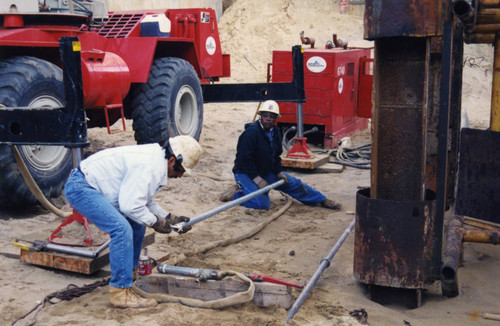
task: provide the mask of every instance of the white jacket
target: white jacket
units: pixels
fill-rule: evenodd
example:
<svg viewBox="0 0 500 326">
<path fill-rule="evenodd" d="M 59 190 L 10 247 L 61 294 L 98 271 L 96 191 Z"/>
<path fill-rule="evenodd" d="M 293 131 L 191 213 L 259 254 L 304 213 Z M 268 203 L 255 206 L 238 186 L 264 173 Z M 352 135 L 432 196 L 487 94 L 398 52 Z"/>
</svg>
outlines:
<svg viewBox="0 0 500 326">
<path fill-rule="evenodd" d="M 157 144 L 122 146 L 103 150 L 92 155 L 80 163 L 80 168 L 90 186 L 98 190 L 109 200 L 112 205 L 124 215 L 137 222 L 150 226 L 158 220 L 156 216 L 165 217 L 169 214 L 152 199 L 162 187 L 166 186 L 168 178 L 168 162 L 165 158 L 165 153 L 163 148 Z"/>
</svg>

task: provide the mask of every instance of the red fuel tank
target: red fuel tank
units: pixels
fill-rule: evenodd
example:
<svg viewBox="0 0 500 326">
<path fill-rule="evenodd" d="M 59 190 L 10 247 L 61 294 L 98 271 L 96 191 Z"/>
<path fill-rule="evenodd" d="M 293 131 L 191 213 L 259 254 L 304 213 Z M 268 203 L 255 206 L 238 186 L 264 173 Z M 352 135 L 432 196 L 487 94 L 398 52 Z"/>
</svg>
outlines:
<svg viewBox="0 0 500 326">
<path fill-rule="evenodd" d="M 118 55 L 113 53 L 93 50 L 95 51 L 81 51 L 82 65 L 82 72 L 84 95 L 84 106 L 86 109 L 90 108 L 110 106 L 114 107 L 122 105 L 122 101 L 129 91 L 131 82 L 130 71 L 124 60 Z"/>
</svg>

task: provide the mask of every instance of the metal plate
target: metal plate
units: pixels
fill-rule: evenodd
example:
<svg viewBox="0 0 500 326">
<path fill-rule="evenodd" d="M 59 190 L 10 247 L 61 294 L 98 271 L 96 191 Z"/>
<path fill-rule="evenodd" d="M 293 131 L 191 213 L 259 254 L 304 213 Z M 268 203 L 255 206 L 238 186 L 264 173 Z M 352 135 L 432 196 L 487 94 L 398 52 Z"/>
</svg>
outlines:
<svg viewBox="0 0 500 326">
<path fill-rule="evenodd" d="M 500 132 L 463 128 L 461 132 L 458 183 L 456 203 L 456 215 L 463 215 L 496 223 L 500 223 L 500 151 L 499 147 L 500 141 Z"/>
<path fill-rule="evenodd" d="M 432 283 L 439 275 L 441 248 L 435 248 L 439 236 L 434 227 L 435 206 L 434 193 L 428 190 L 428 201 L 403 201 L 383 200 L 370 198 L 370 188 L 359 190 L 357 194 L 354 264 L 354 274 L 361 282 L 367 284 L 412 289 L 422 288 L 427 284 Z"/>
</svg>

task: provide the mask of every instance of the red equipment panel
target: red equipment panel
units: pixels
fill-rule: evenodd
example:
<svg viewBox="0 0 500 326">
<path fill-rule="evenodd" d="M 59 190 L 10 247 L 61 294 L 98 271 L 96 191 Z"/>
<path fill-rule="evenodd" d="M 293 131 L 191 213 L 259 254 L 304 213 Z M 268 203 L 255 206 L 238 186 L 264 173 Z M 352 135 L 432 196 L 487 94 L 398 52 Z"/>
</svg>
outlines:
<svg viewBox="0 0 500 326">
<path fill-rule="evenodd" d="M 229 65 L 229 57 L 223 58 L 219 37 L 215 11 L 210 8 L 191 8 L 189 9 L 172 9 L 168 10 L 168 16 L 172 24 L 172 28 L 171 37 L 181 37 L 194 39 L 195 46 L 198 50 L 199 63 L 208 75 L 213 76 L 229 76 L 229 70 L 224 70 L 230 68 L 223 65 Z M 227 60 L 227 62 L 222 61 Z"/>
<path fill-rule="evenodd" d="M 304 49 L 304 80 L 306 100 L 303 106 L 303 116 L 304 132 L 309 129 L 305 127 L 319 126 L 320 132 L 324 132 L 323 146 L 327 148 L 335 148 L 341 138 L 352 135 L 356 132 L 368 128 L 368 119 L 359 117 L 358 110 L 358 102 L 360 72 L 360 58 L 370 58 L 371 49 L 348 49 L 334 48 L 332 49 Z M 273 51 L 272 82 L 288 82 L 292 80 L 293 71 L 291 51 Z M 297 124 L 296 116 L 297 104 L 292 102 L 281 102 L 279 111 L 282 115 L 277 124 Z M 371 94 L 371 84 L 365 83 L 365 87 L 364 94 Z M 366 107 L 362 116 L 366 116 Z"/>
</svg>

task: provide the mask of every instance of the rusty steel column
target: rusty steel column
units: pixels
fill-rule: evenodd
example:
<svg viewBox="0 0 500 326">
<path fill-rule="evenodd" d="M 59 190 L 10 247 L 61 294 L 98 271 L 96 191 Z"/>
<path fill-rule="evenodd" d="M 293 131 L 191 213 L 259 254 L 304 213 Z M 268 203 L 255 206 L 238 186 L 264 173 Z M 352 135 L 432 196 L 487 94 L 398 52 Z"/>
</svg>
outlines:
<svg viewBox="0 0 500 326">
<path fill-rule="evenodd" d="M 371 172 L 372 198 L 391 200 L 422 200 L 424 191 L 426 116 L 429 49 L 429 40 L 425 38 L 393 37 L 375 39 L 374 101 L 374 108 L 372 116 L 372 168 Z"/>
<path fill-rule="evenodd" d="M 495 39 L 494 46 L 494 65 L 492 89 L 491 105 L 490 126 L 490 131 L 500 131 L 500 37 L 497 32 Z"/>
<path fill-rule="evenodd" d="M 436 208 L 435 192 L 426 189 L 427 129 L 428 115 L 431 104 L 437 108 L 443 95 L 438 91 L 442 82 L 439 55 L 433 56 L 436 60 L 431 68 L 431 39 L 442 35 L 442 23 L 443 5 L 448 10 L 447 1 L 425 0 L 365 0 L 365 39 L 375 40 L 374 84 L 372 120 L 372 155 L 371 188 L 358 191 L 357 197 L 354 266 L 354 274 L 362 283 L 378 286 L 420 290 L 437 279 L 440 271 L 442 233 L 441 224 L 435 222 Z M 436 88 L 431 95 L 429 88 L 431 84 Z M 434 140 L 433 151 L 437 152 L 437 144 Z"/>
</svg>

